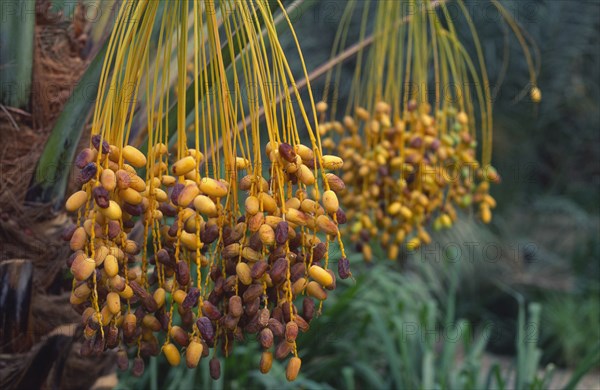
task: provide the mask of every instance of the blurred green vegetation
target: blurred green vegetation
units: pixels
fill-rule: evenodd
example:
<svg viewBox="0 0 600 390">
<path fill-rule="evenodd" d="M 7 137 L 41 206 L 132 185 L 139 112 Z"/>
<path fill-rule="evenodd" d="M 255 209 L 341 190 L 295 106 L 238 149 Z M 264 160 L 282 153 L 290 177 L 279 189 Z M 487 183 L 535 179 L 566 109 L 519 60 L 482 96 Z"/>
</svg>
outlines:
<svg viewBox="0 0 600 390">
<path fill-rule="evenodd" d="M 285 366 L 276 360 L 269 375 L 262 375 L 257 369 L 261 349 L 254 339 L 245 345 L 235 348 L 232 356 L 222 361 L 222 378 L 216 382 L 209 379 L 208 358 L 204 358 L 197 370 L 189 370 L 183 365 L 171 368 L 162 357 L 152 358 L 142 378 L 134 378 L 126 374 L 122 375 L 118 389 L 150 388 L 157 389 L 242 389 L 248 388 L 289 389 L 301 388 L 320 389 L 344 388 L 348 389 L 431 388 L 465 389 L 546 388 L 551 384 L 554 369 L 552 365 L 537 369 L 542 353 L 538 346 L 541 306 L 536 303 L 527 304 L 520 293 L 510 293 L 518 308 L 517 336 L 512 342 L 516 350 L 514 360 L 507 366 L 484 358 L 485 346 L 494 339 L 495 324 L 488 323 L 477 326 L 467 320 L 455 316 L 456 290 L 460 267 L 448 267 L 448 273 L 455 281 L 442 302 L 432 296 L 427 280 L 413 272 L 400 273 L 394 263 L 372 265 L 363 265 L 358 255 L 351 258 L 356 265 L 357 280 L 340 283 L 337 292 L 329 299 L 322 315 L 311 324 L 311 329 L 299 337 L 299 354 L 303 360 L 301 375 L 297 381 L 290 383 L 285 380 Z M 580 366 L 583 371 L 600 363 L 600 345 L 595 345 Z M 420 267 L 433 267 L 428 263 Z"/>
<path fill-rule="evenodd" d="M 503 1 L 539 51 L 540 69 L 538 83 L 544 96 L 537 106 L 528 100 L 529 79 L 524 57 L 516 40 L 489 12 L 481 12 L 482 2 L 467 2 L 483 43 L 491 80 L 495 91 L 494 163 L 503 177 L 503 183 L 491 189 L 499 204 L 491 226 L 480 226 L 466 214 L 451 231 L 435 234 L 431 252 L 408 253 L 404 262 L 367 266 L 355 255 L 351 258 L 356 281 L 343 282 L 325 303 L 323 314 L 312 323 L 310 331 L 299 338 L 299 349 L 303 362 L 300 378 L 292 384 L 285 382 L 285 365 L 275 361 L 269 376 L 258 373 L 259 347 L 253 339 L 235 349 L 233 356 L 223 361 L 223 378 L 216 382 L 208 379 L 208 359 L 204 359 L 199 370 L 189 371 L 183 367 L 169 368 L 163 357 L 152 358 L 142 379 L 133 378 L 127 373 L 120 374 L 120 388 L 224 389 L 251 388 L 285 389 L 372 388 L 549 388 L 554 364 L 574 369 L 572 386 L 588 369 L 597 369 L 600 362 L 600 204 L 597 197 L 600 192 L 600 66 L 600 4 L 596 2 L 571 2 L 547 0 Z M 310 70 L 327 60 L 330 48 L 343 8 L 343 1 L 323 1 L 293 18 Z M 484 352 L 508 355 L 513 362 L 508 368 L 495 363 L 482 364 Z M 344 65 L 339 106 L 344 108 L 344 83 L 352 74 L 353 65 L 351 61 Z M 500 254 L 491 256 L 482 250 L 487 244 L 501 249 Z M 317 100 L 324 87 L 321 79 L 313 83 Z M 471 257 L 468 242 L 480 245 Z M 462 257 L 447 253 L 447 249 L 458 250 Z M 358 31 L 351 31 L 348 40 L 354 39 Z M 291 48 L 294 43 L 284 41 L 282 46 Z"/>
<path fill-rule="evenodd" d="M 489 320 L 505 331 L 489 340 L 488 349 L 497 353 L 515 354 L 515 349 L 511 341 L 516 334 L 518 304 L 497 285 L 505 284 L 521 293 L 525 299 L 542 303 L 541 331 L 542 361 L 573 367 L 593 351 L 600 339 L 598 312 L 600 297 L 600 161 L 600 63 L 600 2 L 580 2 L 575 6 L 569 2 L 545 0 L 510 1 L 504 0 L 502 4 L 512 13 L 537 57 L 538 83 L 544 96 L 539 106 L 531 102 L 528 94 L 530 87 L 527 66 L 521 47 L 490 3 L 465 1 L 483 43 L 494 100 L 494 163 L 503 178 L 502 185 L 492 186 L 492 195 L 499 201 L 491 226 L 481 226 L 465 215 L 461 224 L 443 237 L 437 234 L 435 245 L 461 244 L 463 254 L 469 253 L 465 243 L 478 243 L 479 252 L 488 245 L 501 248 L 502 254 L 493 259 L 475 259 L 463 256 L 457 300 L 457 312 L 477 325 Z M 323 1 L 306 19 L 312 19 L 313 23 L 300 19 L 296 26 L 303 38 L 302 45 L 305 52 L 309 52 L 314 66 L 327 59 L 328 53 L 323 42 L 332 38 L 337 26 L 335 15 L 341 14 L 339 2 Z M 420 267 L 419 274 L 448 275 L 438 261 L 431 267 Z M 448 285 L 448 276 L 440 289 L 428 278 L 427 287 L 438 298 Z M 351 59 L 343 68 L 342 80 L 351 78 L 354 64 Z M 344 85 L 342 81 L 338 105 L 344 108 Z M 349 31 L 348 41 L 356 40 L 358 31 Z M 314 85 L 318 93 L 324 87 L 318 80 Z M 464 34 L 468 34 L 465 24 L 458 23 Z M 432 263 L 427 259 L 421 259 L 417 264 Z M 410 283 L 420 283 L 417 278 Z"/>
</svg>

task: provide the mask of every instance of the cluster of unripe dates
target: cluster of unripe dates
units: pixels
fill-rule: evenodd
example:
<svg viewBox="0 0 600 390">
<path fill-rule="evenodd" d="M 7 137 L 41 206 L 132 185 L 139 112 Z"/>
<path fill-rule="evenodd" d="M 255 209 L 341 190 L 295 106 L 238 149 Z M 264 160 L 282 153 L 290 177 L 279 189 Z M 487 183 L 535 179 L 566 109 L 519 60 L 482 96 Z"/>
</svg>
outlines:
<svg viewBox="0 0 600 390">
<path fill-rule="evenodd" d="M 397 259 L 403 246 L 411 250 L 431 242 L 428 225 L 437 230 L 451 227 L 457 216 L 457 209 L 469 210 L 475 208 L 480 219 L 485 223 L 491 222 L 491 211 L 497 203 L 489 194 L 489 183 L 499 183 L 500 177 L 492 166 L 482 166 L 477 159 L 477 144 L 471 131 L 469 118 L 466 113 L 453 109 L 433 113 L 429 104 L 418 105 L 415 101 L 410 101 L 401 116 L 394 121 L 391 105 L 385 102 L 377 103 L 371 113 L 363 107 L 356 107 L 353 116 L 347 116 L 341 121 L 323 122 L 320 127 L 323 148 L 340 156 L 344 161 L 342 178 L 346 188 L 340 195 L 340 203 L 348 210 L 347 217 L 351 222 L 344 233 L 356 243 L 357 251 L 362 251 L 365 261 L 371 261 L 373 257 L 372 240 L 380 244 L 390 259 Z M 324 115 L 328 106 L 322 102 L 316 108 Z"/>
</svg>

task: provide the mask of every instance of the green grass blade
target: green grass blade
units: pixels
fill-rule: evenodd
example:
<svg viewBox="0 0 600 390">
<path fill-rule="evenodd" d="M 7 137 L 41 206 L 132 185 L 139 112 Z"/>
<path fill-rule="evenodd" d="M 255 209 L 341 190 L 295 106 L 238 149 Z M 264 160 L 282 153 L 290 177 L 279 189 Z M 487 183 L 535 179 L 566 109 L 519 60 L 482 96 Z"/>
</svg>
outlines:
<svg viewBox="0 0 600 390">
<path fill-rule="evenodd" d="M 458 327 L 459 333 L 463 323 L 461 322 L 455 323 L 456 292 L 458 283 L 459 273 L 458 263 L 450 263 L 449 266 L 453 268 L 450 271 L 450 288 L 448 294 L 445 322 L 442 326 L 449 327 L 455 325 L 459 325 Z M 440 379 L 443 386 L 449 377 L 449 373 L 451 364 L 454 359 L 454 354 L 459 340 L 451 341 L 453 340 L 445 340 L 442 355 L 441 363 L 438 376 Z"/>
<path fill-rule="evenodd" d="M 600 343 L 597 343 L 594 350 L 590 351 L 590 352 L 577 367 L 568 383 L 564 388 L 566 390 L 571 390 L 575 389 L 580 380 L 591 370 L 598 367 L 600 364 Z"/>
<path fill-rule="evenodd" d="M 441 386 L 446 387 L 450 384 L 451 376 L 454 367 L 453 365 L 456 359 L 456 351 L 461 339 L 463 336 L 463 329 L 468 329 L 468 324 L 466 320 L 459 320 L 455 323 L 451 322 L 447 324 L 447 329 L 451 329 L 450 334 L 454 337 L 445 337 L 442 352 L 441 363 L 438 374 Z M 449 320 L 453 321 L 453 318 Z"/>
<path fill-rule="evenodd" d="M 523 376 L 526 370 L 527 362 L 527 351 L 526 347 L 522 342 L 526 335 L 525 324 L 525 310 L 522 296 L 518 295 L 517 298 L 519 307 L 518 308 L 518 324 L 516 338 L 517 338 L 516 343 L 517 354 L 515 376 L 515 388 L 519 389 L 523 388 L 524 380 Z"/>
<path fill-rule="evenodd" d="M 527 360 L 528 364 L 527 369 L 527 383 L 532 383 L 534 381 L 541 356 L 541 352 L 537 347 L 539 335 L 540 323 L 541 305 L 537 303 L 531 303 L 528 308 L 529 314 L 529 320 L 526 329 L 528 329 L 527 334 L 523 335 L 524 339 L 523 342 L 526 343 L 527 353 Z"/>
<path fill-rule="evenodd" d="M 397 316 L 395 322 L 397 332 L 400 336 L 399 339 L 399 347 L 401 358 L 403 363 L 401 368 L 403 383 L 398 386 L 405 388 L 411 388 L 417 385 L 417 382 L 410 380 L 418 377 L 417 369 L 415 366 L 413 353 L 415 344 L 413 338 L 409 339 L 406 328 L 405 327 L 406 323 L 402 321 L 399 316 Z"/>
<path fill-rule="evenodd" d="M 153 356 L 150 359 L 150 365 L 149 369 L 151 378 L 150 381 L 150 390 L 158 390 L 158 368 L 157 357 Z"/>
<path fill-rule="evenodd" d="M 401 360 L 400 355 L 396 349 L 394 343 L 390 343 L 388 340 L 389 334 L 385 325 L 386 320 L 381 315 L 378 309 L 370 305 L 367 309 L 371 317 L 372 322 L 380 340 L 384 344 L 384 348 L 387 359 L 391 368 L 391 375 L 397 387 L 402 383 L 402 379 L 400 375 L 400 370 L 398 369 L 401 365 Z"/>
<path fill-rule="evenodd" d="M 492 380 L 496 379 L 495 380 L 498 387 L 498 388 L 502 390 L 505 389 L 505 382 L 502 376 L 501 368 L 499 364 L 497 363 L 496 363 L 489 369 L 486 381 L 485 389 L 489 389 L 493 388 L 492 385 Z"/>
<path fill-rule="evenodd" d="M 342 370 L 342 375 L 344 380 L 345 388 L 348 390 L 355 390 L 356 386 L 355 385 L 354 375 L 354 371 L 352 367 L 343 367 Z"/>
<path fill-rule="evenodd" d="M 422 388 L 427 389 L 433 389 L 435 383 L 434 354 L 434 350 L 436 334 L 435 328 L 437 307 L 435 301 L 429 301 L 426 307 L 426 316 L 424 324 L 426 327 L 425 331 L 427 332 L 425 346 L 425 352 L 423 357 L 422 378 Z"/>
<path fill-rule="evenodd" d="M 541 385 L 541 388 L 545 389 L 550 387 L 556 371 L 556 366 L 555 368 L 554 364 L 549 364 L 546 368 L 543 378 L 543 381 Z"/>
</svg>

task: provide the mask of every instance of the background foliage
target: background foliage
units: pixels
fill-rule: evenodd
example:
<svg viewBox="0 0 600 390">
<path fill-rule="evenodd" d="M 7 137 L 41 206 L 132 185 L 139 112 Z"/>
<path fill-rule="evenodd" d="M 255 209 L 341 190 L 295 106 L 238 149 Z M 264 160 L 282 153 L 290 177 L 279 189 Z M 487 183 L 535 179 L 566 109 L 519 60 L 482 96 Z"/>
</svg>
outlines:
<svg viewBox="0 0 600 390">
<path fill-rule="evenodd" d="M 538 106 L 529 101 L 527 66 L 518 43 L 488 3 L 466 1 L 482 40 L 493 90 L 495 115 L 494 163 L 503 177 L 503 183 L 492 190 L 500 206 L 490 227 L 475 223 L 468 215 L 450 233 L 438 234 L 430 252 L 408 253 L 404 262 L 364 266 L 358 256 L 352 259 L 357 280 L 343 285 L 325 305 L 324 313 L 301 338 L 302 378 L 292 385 L 285 382 L 283 365 L 275 365 L 271 375 L 265 376 L 251 369 L 258 364 L 258 349 L 253 341 L 225 362 L 225 380 L 209 384 L 206 369 L 191 373 L 170 369 L 162 382 L 163 372 L 168 369 L 162 358 L 152 361 L 152 367 L 143 382 L 160 388 L 168 383 L 173 388 L 251 388 L 543 388 L 574 384 L 578 376 L 553 376 L 554 367 L 571 368 L 575 374 L 600 365 L 599 309 L 600 229 L 598 194 L 600 190 L 600 111 L 599 36 L 600 5 L 595 2 L 579 2 L 527 0 L 501 2 L 511 11 L 539 55 L 539 83 L 544 98 Z M 292 16 L 310 69 L 326 62 L 345 2 L 323 1 Z M 344 65 L 338 105 L 342 107 L 354 66 L 352 59 Z M 124 374 L 120 387 L 133 388 L 137 383 Z M 317 100 L 324 89 L 322 78 L 313 83 Z M 358 20 L 349 31 L 348 41 L 358 39 Z M 283 41 L 284 48 L 294 44 Z"/>
<path fill-rule="evenodd" d="M 524 30 L 539 56 L 538 83 L 544 98 L 538 106 L 529 101 L 527 66 L 518 43 L 488 1 L 467 1 L 465 1 L 482 40 L 494 97 L 494 163 L 504 180 L 491 190 L 499 205 L 491 226 L 482 226 L 466 214 L 451 231 L 435 235 L 433 245 L 415 253 L 404 253 L 402 261 L 366 266 L 358 256 L 351 257 L 356 280 L 345 282 L 328 298 L 323 314 L 299 340 L 303 362 L 301 377 L 291 385 L 285 379 L 285 366 L 276 362 L 270 375 L 258 373 L 259 347 L 253 339 L 223 363 L 223 377 L 218 381 L 209 380 L 207 358 L 196 371 L 169 367 L 162 356 L 151 359 L 142 378 L 132 378 L 128 372 L 119 373 L 119 388 L 181 389 L 296 388 L 374 388 L 571 388 L 591 369 L 591 380 L 579 384 L 579 388 L 599 387 L 600 343 L 600 140 L 600 4 L 596 1 L 536 0 L 500 0 Z M 38 154 L 61 111 L 43 109 L 65 104 L 67 92 L 59 101 L 45 102 L 36 87 L 52 82 L 62 86 L 63 80 L 44 78 L 57 72 L 37 72 L 46 65 L 33 57 L 34 90 L 28 104 L 20 95 L 15 105 L 29 112 L 10 111 L 37 131 L 17 131 L 3 155 L 1 203 L 3 207 L 1 231 L 4 245 L 3 258 L 20 257 L 44 258 L 42 277 L 36 289 L 39 299 L 32 312 L 65 305 L 58 295 L 69 283 L 59 267 L 44 260 L 64 256 L 57 247 L 36 241 L 35 253 L 24 245 L 32 240 L 30 226 L 22 227 L 18 236 L 7 234 L 15 227 L 8 215 L 24 197 L 29 177 L 35 168 Z M 299 36 L 309 71 L 327 61 L 346 0 L 305 1 L 290 15 Z M 72 102 L 67 104 L 57 124 L 78 133 L 91 100 L 80 99 L 75 86 L 63 85 L 65 89 L 73 87 Z M 92 27 L 87 45 L 83 49 L 67 45 L 61 53 L 82 51 L 93 57 L 100 49 L 106 19 Z M 61 317 L 53 312 L 51 321 L 36 321 L 36 333 L 46 334 L 56 326 L 74 321 L 70 311 Z M 343 67 L 338 106 L 344 108 L 355 61 L 351 58 Z M 65 185 L 53 185 L 47 193 L 43 187 L 30 189 L 29 198 L 61 198 Z M 60 60 L 57 66 L 77 80 L 84 70 L 79 56 L 69 69 Z M 72 1 L 38 1 L 51 5 L 54 12 L 70 5 L 67 19 L 74 11 Z M 3 24 L 1 31 L 30 31 L 31 24 Z M 358 12 L 347 37 L 350 43 L 358 39 Z M 323 77 L 312 83 L 318 101 L 324 89 Z M 291 36 L 282 34 L 282 47 L 293 53 Z M 301 79 L 298 59 L 292 56 L 289 61 Z M 114 3 L 84 0 L 109 9 Z M 7 120 L 0 135 L 13 131 Z M 25 361 L 24 354 L 2 359 Z M 49 37 L 52 31 L 45 21 L 44 30 Z M 48 227 L 40 225 L 31 228 L 38 232 Z M 18 58 L 28 58 L 28 47 Z M 65 163 L 59 155 L 51 151 L 50 155 Z M 68 154 L 72 155 L 76 146 L 71 144 Z M 57 141 L 57 150 L 66 149 Z M 9 176 L 19 178 L 9 184 Z M 63 132 L 58 139 L 70 138 Z"/>
</svg>

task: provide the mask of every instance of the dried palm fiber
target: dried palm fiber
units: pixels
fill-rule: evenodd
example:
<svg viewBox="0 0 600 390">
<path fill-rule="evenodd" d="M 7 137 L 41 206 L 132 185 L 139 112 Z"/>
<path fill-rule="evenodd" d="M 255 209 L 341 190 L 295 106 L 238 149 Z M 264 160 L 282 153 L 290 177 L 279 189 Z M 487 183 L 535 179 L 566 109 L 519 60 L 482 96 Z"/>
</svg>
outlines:
<svg viewBox="0 0 600 390">
<path fill-rule="evenodd" d="M 32 89 L 29 106 L 30 110 L 26 111 L 10 107 L 3 107 L 0 111 L 0 157 L 1 161 L 0 172 L 2 179 L 0 183 L 0 208 L 7 213 L 20 210 L 36 165 L 50 131 L 63 106 L 86 67 L 86 62 L 79 52 L 85 36 L 81 31 L 84 21 L 83 16 L 84 10 L 82 5 L 77 6 L 72 21 L 66 21 L 49 10 L 50 2 L 41 0 L 35 7 L 36 17 L 32 80 Z"/>
<path fill-rule="evenodd" d="M 348 211 L 346 217 L 351 221 L 347 231 L 366 261 L 373 260 L 372 238 L 378 241 L 390 259 L 398 259 L 403 248 L 413 250 L 432 241 L 426 227 L 432 223 L 434 229 L 450 228 L 457 217 L 457 208 L 476 211 L 483 223 L 489 223 L 496 203 L 489 193 L 490 182 L 499 183 L 501 178 L 491 165 L 492 109 L 488 77 L 478 36 L 466 7 L 462 1 L 451 2 L 460 10 L 460 16 L 468 26 L 471 36 L 461 40 L 456 30 L 457 16 L 451 14 L 446 1 L 409 1 L 365 3 L 362 16 L 361 39 L 371 32 L 373 41 L 368 50 L 359 51 L 349 102 L 342 120 L 336 121 L 337 108 L 335 98 L 330 108 L 326 103 L 329 90 L 317 107 L 321 113 L 320 135 L 324 136 L 323 147 L 339 155 L 344 161 L 342 180 L 346 184 L 339 201 Z M 336 40 L 332 56 L 343 49 L 349 24 L 357 2 L 351 1 L 347 6 Z M 332 81 L 336 87 L 332 95 L 336 97 L 340 74 L 339 68 L 328 72 L 326 86 Z M 499 4 L 493 1 L 518 37 L 522 37 L 519 28 Z M 540 97 L 538 88 L 532 88 L 532 97 Z M 473 58 L 468 52 L 471 45 L 477 55 Z M 535 72 L 531 71 L 531 83 L 535 86 Z M 367 21 L 373 19 L 370 32 Z M 523 47 L 529 61 L 529 49 Z"/>
<path fill-rule="evenodd" d="M 85 328 L 82 355 L 97 354 L 109 349 L 118 349 L 118 366 L 128 368 L 128 350 L 135 354 L 132 373 L 141 376 L 145 358 L 162 352 L 171 365 L 181 364 L 181 347 L 187 347 L 185 363 L 194 368 L 202 355 L 230 354 L 234 344 L 250 334 L 258 334 L 264 349 L 282 359 L 292 354 L 290 373 L 297 373 L 300 366 L 295 342 L 298 330 L 306 331 L 314 313 L 314 299 L 324 301 L 327 290 L 335 288 L 335 276 L 328 268 L 330 243 L 336 241 L 345 260 L 335 196 L 326 171 L 339 169 L 344 162 L 337 156 L 323 155 L 312 94 L 306 108 L 297 91 L 289 65 L 278 39 L 273 13 L 276 9 L 296 39 L 284 7 L 263 1 L 250 2 L 175 1 L 162 8 L 158 2 L 134 2 L 121 10 L 110 40 L 92 124 L 90 145 L 77 156 L 81 189 L 66 200 L 66 210 L 77 214 L 77 223 L 64 232 L 73 253 L 68 262 L 74 276 L 71 302 L 81 314 Z M 131 146 L 134 113 L 145 111 L 147 144 Z M 176 108 L 176 132 L 170 134 L 168 110 L 172 102 Z M 298 126 L 306 127 L 310 144 L 301 144 Z M 211 359 L 211 373 L 218 377 L 218 359 Z M 305 311 L 300 312 L 294 303 L 303 295 Z M 185 111 L 189 93 L 194 98 L 191 112 Z M 151 40 L 154 26 L 159 30 L 157 46 Z M 165 332 L 164 344 L 159 346 L 156 332 Z M 350 276 L 347 262 L 340 277 Z M 175 324 L 175 309 L 181 318 Z"/>
<path fill-rule="evenodd" d="M 50 129 L 86 65 L 79 51 L 82 34 L 74 27 L 82 22 L 80 7 L 72 21 L 64 19 L 48 10 L 49 2 L 36 3 L 35 49 L 32 92 L 29 112 L 11 107 L 2 107 L 0 114 L 1 165 L 0 202 L 0 246 L 2 250 L 0 268 L 16 270 L 21 277 L 29 274 L 31 278 L 27 283 L 21 278 L 18 283 L 1 283 L 3 290 L 0 306 L 3 334 L 0 338 L 0 387 L 4 389 L 21 388 L 37 388 L 49 386 L 64 388 L 89 388 L 98 376 L 111 371 L 111 356 L 80 362 L 78 353 L 73 353 L 73 330 L 68 325 L 76 324 L 77 316 L 69 306 L 69 285 L 64 286 L 64 259 L 69 250 L 59 243 L 61 230 L 68 221 L 64 214 L 58 216 L 46 205 L 23 204 L 24 196 Z M 6 324 L 12 322 L 19 325 L 11 329 L 17 333 L 9 333 Z M 32 264 L 31 273 L 22 267 L 18 264 Z M 66 333 L 58 330 L 65 329 L 71 329 Z"/>
</svg>

